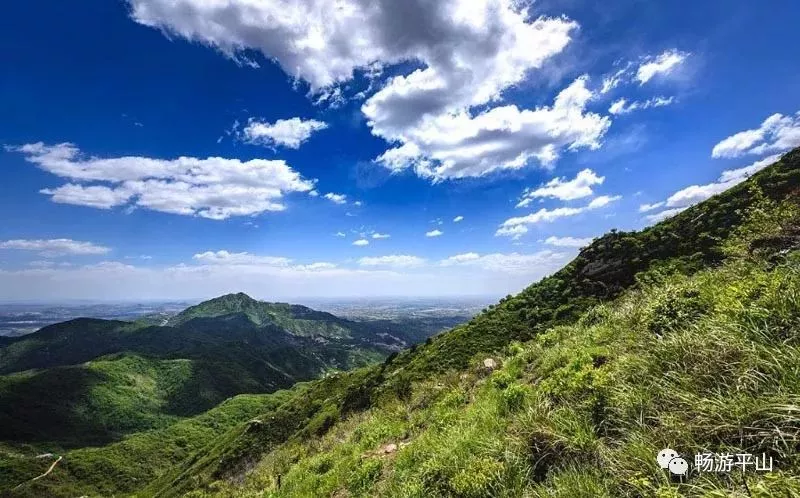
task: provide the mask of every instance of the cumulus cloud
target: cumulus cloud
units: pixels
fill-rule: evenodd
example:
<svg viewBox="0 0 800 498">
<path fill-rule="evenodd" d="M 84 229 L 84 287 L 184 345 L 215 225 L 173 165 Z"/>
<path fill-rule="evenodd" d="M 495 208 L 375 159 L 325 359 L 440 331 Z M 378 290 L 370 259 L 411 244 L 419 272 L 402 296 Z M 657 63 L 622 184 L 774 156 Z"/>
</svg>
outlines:
<svg viewBox="0 0 800 498">
<path fill-rule="evenodd" d="M 443 266 L 449 266 L 459 264 L 461 264 L 480 259 L 480 254 L 472 252 L 470 253 L 465 253 L 453 256 L 441 261 L 440 264 Z"/>
<path fill-rule="evenodd" d="M 586 86 L 587 78 L 581 77 L 561 92 L 551 107 L 542 107 L 532 110 L 520 109 L 515 105 L 497 106 L 474 115 L 466 110 L 436 115 L 425 114 L 419 121 L 405 127 L 378 120 L 379 113 L 368 100 L 363 110 L 370 120 L 374 133 L 390 141 L 401 144 L 378 157 L 377 162 L 395 172 L 411 167 L 418 175 L 437 181 L 460 178 L 483 176 L 499 170 L 521 169 L 534 159 L 547 166 L 557 160 L 562 149 L 576 150 L 582 148 L 596 149 L 601 146 L 601 140 L 611 123 L 607 117 L 585 111 L 586 104 L 595 96 Z"/>
<path fill-rule="evenodd" d="M 565 178 L 555 178 L 542 186 L 534 190 L 526 189 L 521 200 L 516 207 L 526 207 L 534 200 L 538 198 L 555 198 L 561 200 L 573 200 L 593 195 L 593 186 L 600 185 L 604 182 L 605 178 L 598 176 L 595 172 L 590 169 L 584 169 L 578 173 L 574 179 L 568 180 Z"/>
<path fill-rule="evenodd" d="M 276 270 L 292 272 L 312 272 L 336 269 L 338 265 L 328 262 L 316 262 L 308 264 L 296 264 L 292 259 L 283 257 L 251 254 L 247 252 L 234 253 L 224 250 L 211 251 L 195 254 L 192 259 L 205 267 L 220 266 L 238 268 L 248 268 L 256 270 Z"/>
<path fill-rule="evenodd" d="M 661 96 L 642 101 L 635 101 L 628 103 L 627 99 L 621 98 L 611 104 L 608 112 L 613 115 L 618 115 L 627 114 L 639 110 L 667 106 L 675 103 L 674 97 L 665 97 Z"/>
<path fill-rule="evenodd" d="M 512 253 L 508 254 L 497 253 L 482 255 L 475 253 L 468 253 L 456 255 L 441 261 L 439 265 L 448 267 L 455 266 L 475 267 L 485 270 L 506 273 L 526 273 L 539 266 L 551 267 L 565 262 L 567 255 L 547 250 L 529 254 Z"/>
<path fill-rule="evenodd" d="M 599 209 L 621 199 L 621 196 L 599 196 L 591 201 L 588 205 L 581 207 L 561 207 L 553 209 L 543 208 L 536 212 L 526 216 L 510 218 L 502 223 L 494 235 L 499 236 L 506 236 L 511 237 L 516 240 L 529 231 L 527 226 L 543 223 L 550 223 L 561 218 L 574 216 L 589 211 Z"/>
<path fill-rule="evenodd" d="M 26 160 L 53 174 L 72 181 L 62 187 L 41 190 L 55 202 L 107 209 L 120 206 L 128 206 L 174 214 L 197 216 L 218 220 L 236 216 L 248 216 L 270 211 L 282 211 L 287 207 L 281 202 L 287 193 L 312 191 L 315 181 L 304 179 L 284 161 L 256 159 L 245 161 L 215 157 L 204 159 L 185 157 L 169 160 L 135 156 L 111 158 L 83 157 L 78 148 L 71 144 L 46 145 L 40 142 L 11 148 L 26 155 Z"/>
<path fill-rule="evenodd" d="M 308 83 L 321 102 L 333 95 L 342 96 L 341 89 L 359 73 L 374 78 L 390 66 L 400 73 L 358 94 L 366 98 L 362 110 L 374 134 L 397 146 L 378 157 L 376 161 L 395 171 L 411 167 L 418 175 L 437 180 L 481 176 L 496 170 L 521 168 L 531 159 L 550 165 L 562 149 L 597 148 L 611 121 L 584 109 L 591 96 L 582 77 L 563 91 L 552 107 L 520 109 L 512 105 L 496 106 L 505 91 L 525 81 L 529 74 L 566 48 L 579 24 L 564 17 L 532 17 L 524 3 L 513 0 L 447 0 L 409 4 L 388 0 L 306 0 L 289 4 L 278 2 L 179 0 L 129 0 L 133 20 L 177 36 L 207 44 L 234 58 L 245 49 L 256 49 L 279 64 L 289 76 Z"/>
<path fill-rule="evenodd" d="M 392 236 L 388 234 L 384 234 L 376 232 L 372 234 L 372 238 L 375 239 L 387 239 L 391 237 Z"/>
<path fill-rule="evenodd" d="M 726 138 L 715 145 L 712 150 L 712 158 L 733 158 L 745 155 L 755 155 L 785 152 L 800 145 L 800 111 L 793 116 L 787 116 L 777 113 L 764 120 L 759 128 L 742 131 Z"/>
<path fill-rule="evenodd" d="M 545 244 L 560 247 L 575 247 L 579 248 L 587 246 L 592 242 L 593 238 L 558 237 L 552 236 L 545 239 Z"/>
<path fill-rule="evenodd" d="M 703 185 L 691 185 L 672 194 L 666 201 L 653 204 L 640 206 L 639 212 L 644 212 L 663 207 L 669 208 L 662 212 L 647 216 L 646 219 L 651 222 L 658 222 L 675 215 L 693 205 L 697 204 L 746 180 L 752 175 L 779 160 L 782 155 L 776 154 L 737 169 L 723 171 L 716 182 Z"/>
<path fill-rule="evenodd" d="M 454 223 L 458 223 L 464 220 L 464 216 L 458 215 L 460 216 L 456 216 L 453 220 Z"/>
<path fill-rule="evenodd" d="M 653 57 L 646 57 L 639 66 L 636 73 L 636 78 L 642 85 L 657 77 L 667 75 L 676 70 L 689 57 L 689 53 L 679 51 L 675 49 L 671 49 Z"/>
<path fill-rule="evenodd" d="M 656 223 L 665 220 L 674 216 L 680 213 L 690 206 L 686 206 L 684 207 L 674 208 L 665 210 L 655 214 L 646 216 L 647 221 L 652 223 Z"/>
<path fill-rule="evenodd" d="M 370 267 L 392 267 L 403 268 L 418 267 L 424 265 L 427 261 L 423 258 L 410 255 L 386 255 L 388 256 L 372 257 L 365 257 L 358 260 L 358 264 L 361 266 Z"/>
<path fill-rule="evenodd" d="M 663 207 L 666 203 L 662 201 L 663 202 L 659 202 L 650 204 L 644 204 L 640 205 L 639 210 L 640 213 L 648 212 Z"/>
<path fill-rule="evenodd" d="M 300 145 L 309 139 L 313 133 L 328 128 L 327 123 L 312 119 L 306 120 L 297 117 L 289 119 L 280 119 L 273 123 L 251 118 L 241 134 L 241 139 L 249 143 L 271 147 L 282 146 L 294 149 L 298 149 Z"/>
<path fill-rule="evenodd" d="M 229 265 L 234 264 L 261 265 L 281 267 L 285 267 L 289 266 L 292 260 L 284 257 L 262 256 L 254 255 L 246 252 L 236 253 L 231 253 L 225 250 L 221 250 L 215 252 L 211 251 L 195 254 L 192 259 L 208 264 L 224 264 Z"/>
<path fill-rule="evenodd" d="M 437 229 L 434 230 L 426 232 L 426 237 L 438 237 L 444 234 L 443 233 L 443 232 Z"/>
<path fill-rule="evenodd" d="M 353 242 L 353 245 L 361 247 L 369 245 L 369 241 L 366 239 L 360 239 Z"/>
<path fill-rule="evenodd" d="M 723 183 L 714 183 L 703 185 L 693 185 L 680 190 L 671 195 L 666 202 L 666 206 L 671 208 L 694 205 L 707 199 L 730 188 L 733 184 L 729 182 Z"/>
<path fill-rule="evenodd" d="M 740 181 L 749 177 L 761 170 L 780 160 L 782 154 L 774 154 L 751 164 L 747 166 L 731 170 L 723 171 L 719 179 L 720 182 L 725 182 Z"/>
<path fill-rule="evenodd" d="M 346 195 L 342 194 L 330 193 L 328 193 L 324 195 L 325 198 L 336 204 L 343 205 L 347 203 L 347 199 Z"/>
<path fill-rule="evenodd" d="M 346 235 L 345 233 L 340 231 L 341 232 L 338 232 L 334 235 L 337 237 L 343 238 L 347 236 Z"/>
<path fill-rule="evenodd" d="M 31 251 L 45 257 L 54 257 L 72 255 L 101 255 L 109 253 L 111 249 L 107 247 L 90 242 L 79 241 L 63 239 L 19 239 L 0 241 L 0 249 Z"/>
</svg>

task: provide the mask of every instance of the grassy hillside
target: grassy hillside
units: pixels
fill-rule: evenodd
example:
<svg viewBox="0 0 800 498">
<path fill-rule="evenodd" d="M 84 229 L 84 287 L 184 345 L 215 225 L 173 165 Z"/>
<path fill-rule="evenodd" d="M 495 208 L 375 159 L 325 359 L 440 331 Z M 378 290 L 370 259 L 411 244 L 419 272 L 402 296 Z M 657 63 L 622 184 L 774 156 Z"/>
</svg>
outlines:
<svg viewBox="0 0 800 498">
<path fill-rule="evenodd" d="M 773 264 L 747 259 L 732 261 L 717 269 L 701 271 L 692 277 L 651 275 L 651 281 L 611 304 L 595 307 L 574 324 L 553 327 L 525 344 L 511 343 L 496 359 L 503 367 L 489 374 L 476 360 L 462 373 L 443 374 L 414 385 L 404 400 L 389 400 L 333 426 L 324 436 L 291 440 L 265 455 L 241 482 L 218 480 L 190 496 L 272 496 L 277 497 L 344 496 L 428 497 L 542 496 L 587 497 L 703 495 L 708 496 L 800 496 L 800 259 L 798 251 Z M 667 446 L 687 456 L 705 452 L 766 454 L 775 459 L 775 473 L 695 474 L 686 484 L 673 483 L 655 461 L 656 453 Z"/>
<path fill-rule="evenodd" d="M 14 494 L 29 496 L 107 495 L 137 491 L 140 496 L 331 496 L 632 496 L 675 495 L 675 490 L 654 462 L 655 452 L 667 444 L 688 455 L 697 449 L 766 451 L 784 465 L 774 476 L 748 476 L 751 491 L 781 496 L 797 492 L 799 420 L 797 331 L 800 327 L 798 269 L 800 177 L 800 150 L 746 182 L 648 230 L 629 233 L 614 232 L 595 241 L 564 269 L 493 306 L 468 323 L 389 358 L 380 365 L 334 375 L 284 392 L 271 408 L 206 442 L 205 446 L 172 468 L 130 467 L 114 446 L 96 449 L 91 458 L 78 451 L 68 453 L 57 477 L 24 486 Z M 695 479 L 678 490 L 684 494 L 739 492 L 740 482 L 713 476 Z M 490 375 L 479 370 L 480 361 L 491 354 L 503 367 Z M 397 445 L 397 451 L 382 451 L 389 442 Z"/>
<path fill-rule="evenodd" d="M 686 211 L 673 219 L 641 232 L 609 234 L 597 240 L 564 269 L 490 308 L 468 323 L 390 358 L 383 365 L 356 374 L 333 395 L 324 384 L 312 386 L 307 394 L 320 401 L 320 408 L 308 417 L 265 414 L 260 419 L 279 420 L 284 433 L 290 434 L 286 441 L 275 437 L 270 424 L 238 428 L 202 452 L 197 458 L 148 487 L 148 492 L 166 496 L 176 496 L 217 481 L 236 481 L 251 470 L 255 462 L 267 459 L 276 448 L 320 434 L 368 408 L 399 400 L 402 405 L 411 400 L 416 385 L 444 375 L 455 375 L 473 367 L 476 359 L 501 351 L 513 342 L 528 341 L 557 327 L 573 325 L 598 305 L 619 299 L 625 289 L 633 291 L 667 276 L 683 277 L 718 266 L 731 255 L 726 250 L 732 239 L 750 238 L 754 247 L 779 247 L 791 236 L 800 190 L 800 151 L 793 151 L 778 163 L 754 176 L 751 180 Z"/>
</svg>

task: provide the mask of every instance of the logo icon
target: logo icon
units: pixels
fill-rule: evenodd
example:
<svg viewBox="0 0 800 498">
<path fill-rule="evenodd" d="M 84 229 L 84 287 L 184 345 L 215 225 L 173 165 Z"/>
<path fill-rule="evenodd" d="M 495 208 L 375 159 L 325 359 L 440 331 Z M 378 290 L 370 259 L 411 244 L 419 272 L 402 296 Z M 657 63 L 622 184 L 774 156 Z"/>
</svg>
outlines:
<svg viewBox="0 0 800 498">
<path fill-rule="evenodd" d="M 665 448 L 658 453 L 656 459 L 660 467 L 665 470 L 669 470 L 673 475 L 680 476 L 686 476 L 688 472 L 688 462 L 684 459 L 675 451 L 669 448 Z"/>
<path fill-rule="evenodd" d="M 669 461 L 668 467 L 670 471 L 673 475 L 682 476 L 686 476 L 688 471 L 688 462 L 684 459 L 680 457 L 676 457 Z"/>
</svg>

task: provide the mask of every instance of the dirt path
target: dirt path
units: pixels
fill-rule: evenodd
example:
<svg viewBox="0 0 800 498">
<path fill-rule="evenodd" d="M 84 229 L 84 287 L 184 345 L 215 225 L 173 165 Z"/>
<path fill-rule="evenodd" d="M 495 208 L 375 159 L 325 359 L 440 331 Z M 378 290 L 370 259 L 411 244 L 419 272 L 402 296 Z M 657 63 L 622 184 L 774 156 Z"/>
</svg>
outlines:
<svg viewBox="0 0 800 498">
<path fill-rule="evenodd" d="M 59 456 L 51 465 L 48 470 L 44 473 L 28 481 L 23 482 L 13 489 L 17 489 L 25 484 L 30 483 L 45 477 L 51 473 L 59 462 L 62 460 L 63 456 Z"/>
</svg>

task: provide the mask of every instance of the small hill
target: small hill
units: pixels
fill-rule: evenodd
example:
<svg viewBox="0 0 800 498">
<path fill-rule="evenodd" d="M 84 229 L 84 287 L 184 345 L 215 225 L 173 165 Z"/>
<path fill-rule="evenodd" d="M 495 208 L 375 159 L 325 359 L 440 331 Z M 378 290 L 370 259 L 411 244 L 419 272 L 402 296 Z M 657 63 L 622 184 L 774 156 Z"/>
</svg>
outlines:
<svg viewBox="0 0 800 498">
<path fill-rule="evenodd" d="M 142 321 L 130 322 L 81 318 L 45 327 L 37 332 L 7 341 L 0 351 L 0 441 L 39 444 L 47 448 L 106 444 L 133 432 L 164 427 L 181 418 L 201 413 L 233 395 L 244 393 L 267 393 L 332 372 L 370 364 L 407 345 L 400 336 L 387 333 L 384 326 L 349 321 L 301 306 L 259 302 L 243 294 L 228 295 L 193 306 L 171 319 L 166 326 L 154 326 Z"/>
</svg>

